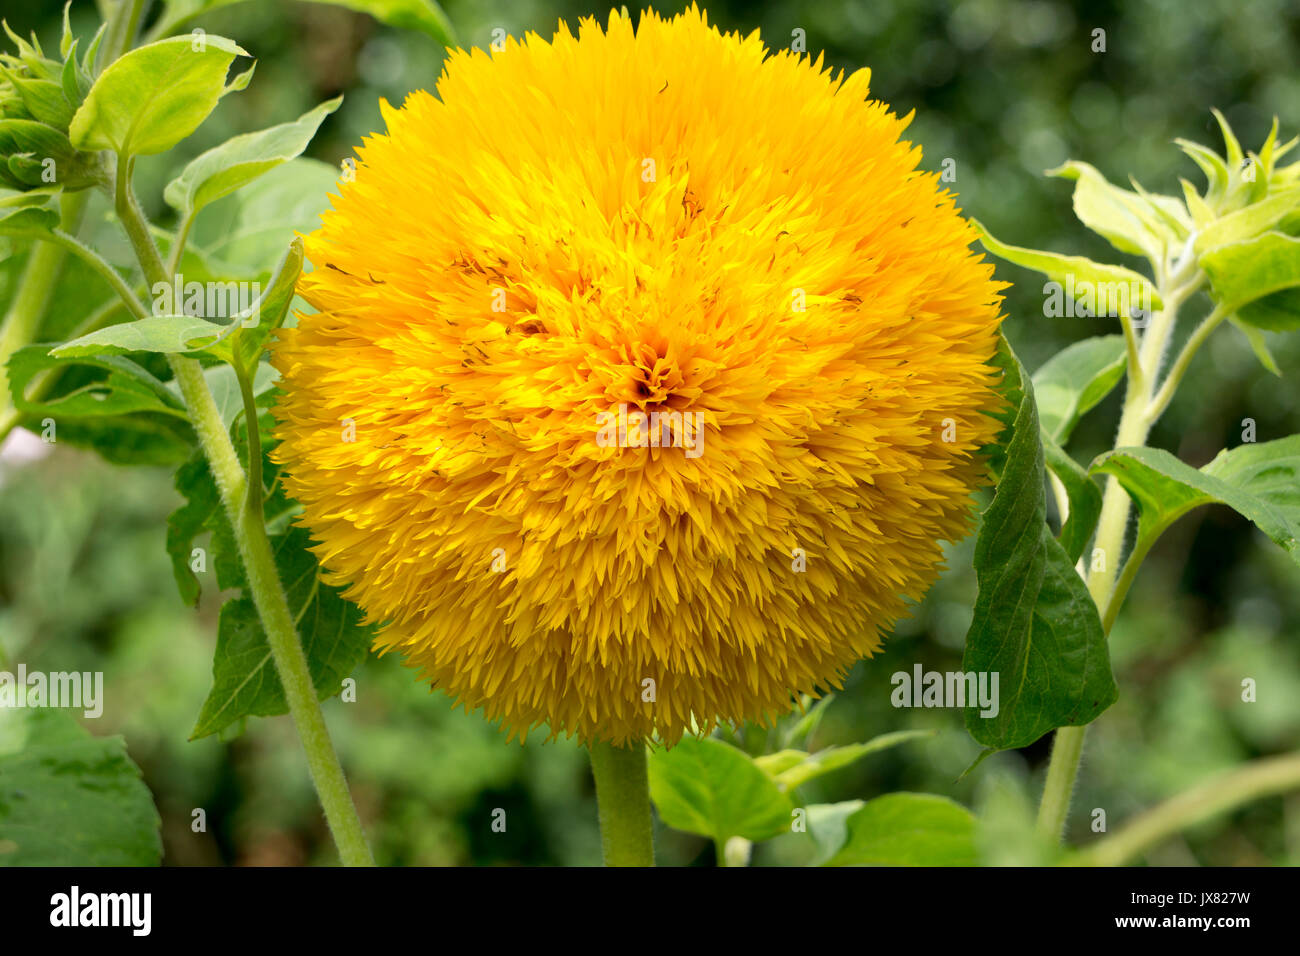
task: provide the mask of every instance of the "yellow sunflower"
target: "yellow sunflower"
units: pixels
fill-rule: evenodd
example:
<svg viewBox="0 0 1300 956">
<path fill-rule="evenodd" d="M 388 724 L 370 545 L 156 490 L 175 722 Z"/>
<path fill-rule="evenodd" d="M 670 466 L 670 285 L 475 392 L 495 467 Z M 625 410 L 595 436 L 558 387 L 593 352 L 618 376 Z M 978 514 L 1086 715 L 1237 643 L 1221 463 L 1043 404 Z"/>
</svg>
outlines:
<svg viewBox="0 0 1300 956">
<path fill-rule="evenodd" d="M 452 52 L 436 89 L 383 109 L 388 131 L 368 138 L 306 251 L 314 267 L 299 290 L 317 310 L 283 332 L 273 362 L 283 376 L 276 455 L 328 574 L 381 627 L 377 647 L 397 650 L 434 685 L 521 736 L 538 723 L 585 740 L 621 743 L 657 735 L 667 743 L 722 719 L 767 722 L 790 709 L 793 695 L 835 687 L 937 576 L 942 542 L 965 534 L 984 467 L 976 451 L 997 433 L 994 356 L 1001 298 L 990 267 L 967 248 L 976 235 L 902 134 L 908 123 L 868 97 L 868 70 L 840 76 L 799 54 L 768 51 L 757 35 L 722 34 L 696 9 L 671 19 L 611 13 L 605 30 L 593 19 L 493 51 Z"/>
</svg>

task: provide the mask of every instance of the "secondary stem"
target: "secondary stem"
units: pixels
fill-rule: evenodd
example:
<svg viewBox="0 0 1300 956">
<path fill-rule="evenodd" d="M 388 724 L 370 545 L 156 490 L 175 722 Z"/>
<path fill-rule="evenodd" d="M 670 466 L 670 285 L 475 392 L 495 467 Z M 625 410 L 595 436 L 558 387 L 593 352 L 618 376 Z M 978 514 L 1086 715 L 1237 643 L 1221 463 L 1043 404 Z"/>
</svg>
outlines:
<svg viewBox="0 0 1300 956">
<path fill-rule="evenodd" d="M 261 620 L 285 694 L 287 706 L 306 753 L 312 779 L 341 858 L 346 865 L 374 865 L 359 818 L 326 725 L 266 533 L 260 491 L 260 443 L 257 434 L 257 412 L 244 375 L 240 378 L 250 442 L 250 461 L 256 456 L 258 468 L 253 469 L 259 488 L 250 494 L 246 477 L 198 361 L 178 355 L 167 356 L 232 526 L 246 573 L 248 589 Z M 168 274 L 129 186 L 129 162 L 120 158 L 116 186 L 116 209 L 150 285 L 167 282 Z"/>
<path fill-rule="evenodd" d="M 589 751 L 596 787 L 603 856 L 605 866 L 654 866 L 652 823 L 648 787 L 647 760 L 644 745 L 638 742 L 628 748 L 598 741 L 590 745 Z"/>
</svg>

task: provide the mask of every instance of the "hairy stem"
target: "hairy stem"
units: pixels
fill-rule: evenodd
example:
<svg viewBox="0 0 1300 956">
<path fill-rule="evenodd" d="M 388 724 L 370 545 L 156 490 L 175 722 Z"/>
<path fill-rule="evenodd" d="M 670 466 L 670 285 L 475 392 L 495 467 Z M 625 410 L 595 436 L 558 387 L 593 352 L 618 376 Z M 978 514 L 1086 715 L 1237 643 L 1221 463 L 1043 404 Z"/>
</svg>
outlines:
<svg viewBox="0 0 1300 956">
<path fill-rule="evenodd" d="M 1200 348 L 1212 333 L 1231 313 L 1217 306 L 1193 333 L 1173 364 L 1163 384 L 1158 392 L 1150 401 L 1146 415 L 1153 424 L 1167 407 L 1192 360 Z"/>
<path fill-rule="evenodd" d="M 144 306 L 124 279 L 101 255 L 61 229 L 57 229 L 52 232 L 51 242 L 77 255 L 101 275 L 137 319 L 148 314 Z"/>
<path fill-rule="evenodd" d="M 246 573 L 248 588 L 262 623 L 292 719 L 306 754 L 310 773 L 341 858 L 345 865 L 374 865 L 359 818 L 325 722 L 268 539 L 261 504 L 260 450 L 256 410 L 246 376 L 240 376 L 250 443 L 250 462 L 256 459 L 257 492 L 250 494 L 246 477 L 198 361 L 173 354 L 167 357 L 233 528 Z M 168 275 L 129 185 L 130 163 L 119 157 L 116 187 L 116 209 L 149 284 L 167 283 Z"/>
<path fill-rule="evenodd" d="M 1137 375 L 1128 375 L 1125 398 L 1114 447 L 1137 447 L 1144 446 L 1155 418 L 1150 415 L 1153 387 L 1176 320 L 1178 307 L 1200 284 L 1196 276 L 1161 296 L 1165 307 L 1153 316 L 1138 349 Z M 1110 476 L 1105 489 L 1091 560 L 1084 559 L 1089 569 L 1086 585 L 1102 618 L 1103 628 L 1107 636 L 1124 593 L 1117 593 L 1117 574 L 1125 540 L 1132 502 L 1116 478 Z M 1086 735 L 1086 726 L 1057 728 L 1037 821 L 1038 832 L 1053 841 L 1059 841 L 1063 834 Z M 1122 587 L 1125 594 L 1146 552 L 1132 556 L 1124 569 Z"/>
<path fill-rule="evenodd" d="M 599 742 L 591 744 L 589 751 L 596 787 L 603 856 L 605 866 L 654 866 L 653 835 L 648 786 L 647 761 L 644 745 L 638 742 L 629 747 L 619 747 L 608 743 Z"/>
</svg>

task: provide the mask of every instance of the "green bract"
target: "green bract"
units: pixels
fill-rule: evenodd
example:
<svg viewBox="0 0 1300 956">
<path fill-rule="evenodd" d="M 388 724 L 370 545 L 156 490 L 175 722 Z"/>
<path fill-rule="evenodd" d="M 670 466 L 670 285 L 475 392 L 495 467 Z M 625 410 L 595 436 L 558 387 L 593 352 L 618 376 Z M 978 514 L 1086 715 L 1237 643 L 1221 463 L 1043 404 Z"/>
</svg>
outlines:
<svg viewBox="0 0 1300 956">
<path fill-rule="evenodd" d="M 90 84 L 88 69 L 99 39 L 98 35 L 86 57 L 79 62 L 76 55 L 78 41 L 72 38 L 65 11 L 64 32 L 61 47 L 62 63 L 45 57 L 34 35 L 30 45 L 4 26 L 17 53 L 0 52 L 0 185 L 23 191 L 50 187 L 70 192 L 105 183 L 109 180 L 98 156 L 75 149 L 67 136 L 72 119 Z"/>
</svg>

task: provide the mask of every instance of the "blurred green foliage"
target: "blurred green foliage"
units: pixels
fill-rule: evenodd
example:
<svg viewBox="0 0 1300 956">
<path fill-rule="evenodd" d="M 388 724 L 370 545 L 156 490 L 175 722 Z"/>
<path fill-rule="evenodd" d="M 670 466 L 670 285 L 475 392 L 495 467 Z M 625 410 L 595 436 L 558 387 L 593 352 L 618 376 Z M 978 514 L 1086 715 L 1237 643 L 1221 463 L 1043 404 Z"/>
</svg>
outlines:
<svg viewBox="0 0 1300 956">
<path fill-rule="evenodd" d="M 706 4 L 713 22 L 787 46 L 796 28 L 832 68 L 872 68 L 874 94 L 915 117 L 910 129 L 931 171 L 953 158 L 961 206 L 1010 243 L 1113 260 L 1110 247 L 1077 224 L 1070 211 L 1070 184 L 1041 174 L 1069 157 L 1091 162 L 1115 183 L 1134 175 L 1147 189 L 1178 193 L 1177 177 L 1201 178 L 1170 142 L 1180 136 L 1219 146 L 1210 106 L 1222 109 L 1244 143 L 1261 143 L 1276 113 L 1285 139 L 1300 131 L 1300 8 L 1291 0 L 1142 0 L 981 0 L 868 3 L 855 0 L 748 2 Z M 186 743 L 210 681 L 217 598 L 208 593 L 196 614 L 177 597 L 163 545 L 165 516 L 179 502 L 165 470 L 115 468 L 88 454 L 57 446 L 41 460 L 0 466 L 0 651 L 34 669 L 103 669 L 108 703 L 94 734 L 123 733 L 159 803 L 167 864 L 295 864 L 334 858 L 296 738 L 285 718 L 258 721 L 243 734 Z M 1153 802 L 1239 761 L 1300 746 L 1300 595 L 1293 565 L 1242 517 L 1211 507 L 1186 518 L 1154 549 L 1110 640 L 1121 697 L 1090 732 L 1068 835 L 1086 846 L 1093 807 L 1105 809 L 1110 829 Z M 599 860 L 594 799 L 584 753 L 570 741 L 511 743 L 478 716 L 455 711 L 393 658 L 370 657 L 356 673 L 357 702 L 327 701 L 325 710 L 380 862 L 398 864 L 589 864 Z M 801 803 L 865 799 L 897 788 L 946 794 L 984 813 L 986 860 L 1024 863 L 1033 853 L 1003 838 L 1036 803 L 1049 742 L 994 757 L 962 777 L 979 752 L 955 711 L 892 708 L 890 675 L 920 662 L 929 670 L 958 670 L 975 591 L 970 539 L 949 549 L 948 571 L 874 659 L 857 667 L 813 734 L 811 749 L 910 728 L 939 731 L 811 782 L 799 791 Z M 261 1 L 223 8 L 196 21 L 210 32 L 232 37 L 259 58 L 256 78 L 244 93 L 224 99 L 209 123 L 170 154 L 140 160 L 137 191 L 165 225 L 161 188 L 185 161 L 234 134 L 292 119 L 322 100 L 343 92 L 343 107 L 327 120 L 308 154 L 336 166 L 381 122 L 377 101 L 435 85 L 444 52 L 424 34 L 397 31 L 337 7 Z M 1150 441 L 1199 466 L 1240 437 L 1242 419 L 1255 419 L 1260 441 L 1300 432 L 1300 336 L 1267 336 L 1287 380 L 1264 374 L 1242 338 L 1225 329 L 1215 336 Z M 1151 864 L 1300 864 L 1300 796 L 1262 801 L 1152 851 Z M 1114 320 L 1043 318 L 1041 278 L 1000 264 L 1008 289 L 1006 334 L 1031 370 L 1071 341 L 1118 330 Z M 486 47 L 495 28 L 551 34 L 558 17 L 605 16 L 608 7 L 561 0 L 448 0 L 444 5 L 464 43 Z M 37 0 L 5 13 L 12 27 L 56 46 L 61 2 Z M 1119 402 L 1116 392 L 1078 427 L 1076 446 L 1082 459 L 1109 447 Z M 703 838 L 661 829 L 657 840 L 662 863 L 712 865 L 713 849 Z M 755 863 L 807 863 L 815 853 L 808 836 L 790 834 L 758 847 Z M 20 257 L 0 263 L 0 300 L 9 296 Z M 59 295 L 75 297 L 98 280 L 72 272 Z M 73 3 L 74 31 L 93 30 L 90 3 Z M 1241 702 L 1241 680 L 1258 683 L 1258 702 Z M 207 833 L 190 828 L 194 809 L 206 810 Z M 506 833 L 490 827 L 496 808 L 506 809 Z M 1207 308 L 1203 300 L 1185 309 L 1187 327 Z M 1106 53 L 1092 52 L 1095 29 L 1105 29 Z"/>
</svg>

